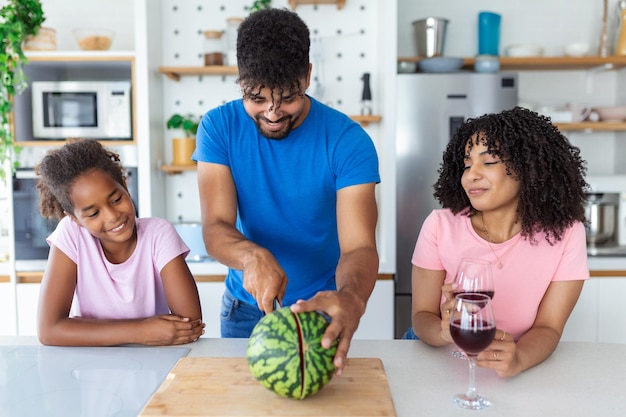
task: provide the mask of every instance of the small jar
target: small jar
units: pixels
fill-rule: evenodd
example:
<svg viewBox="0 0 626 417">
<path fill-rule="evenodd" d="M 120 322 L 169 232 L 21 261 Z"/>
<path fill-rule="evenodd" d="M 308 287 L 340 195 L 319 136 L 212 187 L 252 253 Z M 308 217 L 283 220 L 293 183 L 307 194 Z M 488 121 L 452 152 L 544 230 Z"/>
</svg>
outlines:
<svg viewBox="0 0 626 417">
<path fill-rule="evenodd" d="M 205 66 L 218 65 L 224 65 L 224 57 L 222 45 L 222 31 L 204 31 L 205 38 L 204 43 L 204 60 Z"/>
<path fill-rule="evenodd" d="M 226 29 L 226 62 L 228 65 L 235 66 L 237 65 L 236 55 L 237 37 L 239 25 L 243 22 L 243 18 L 239 17 L 231 17 L 226 19 L 227 24 Z"/>
<path fill-rule="evenodd" d="M 33 51 L 44 50 L 57 50 L 56 39 L 56 30 L 52 28 L 46 27 L 40 27 L 38 32 L 36 36 L 30 35 L 26 36 L 25 41 L 23 46 L 23 50 Z"/>
</svg>

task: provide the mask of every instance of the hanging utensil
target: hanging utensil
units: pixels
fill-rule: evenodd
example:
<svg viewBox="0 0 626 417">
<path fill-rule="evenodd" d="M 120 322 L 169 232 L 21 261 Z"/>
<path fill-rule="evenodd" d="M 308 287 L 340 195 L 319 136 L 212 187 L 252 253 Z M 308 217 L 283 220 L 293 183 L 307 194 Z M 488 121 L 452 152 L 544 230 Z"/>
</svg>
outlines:
<svg viewBox="0 0 626 417">
<path fill-rule="evenodd" d="M 603 0 L 603 11 L 602 28 L 601 32 L 599 45 L 598 50 L 598 55 L 601 57 L 608 57 L 608 39 L 607 30 L 608 8 L 608 0 Z"/>
</svg>

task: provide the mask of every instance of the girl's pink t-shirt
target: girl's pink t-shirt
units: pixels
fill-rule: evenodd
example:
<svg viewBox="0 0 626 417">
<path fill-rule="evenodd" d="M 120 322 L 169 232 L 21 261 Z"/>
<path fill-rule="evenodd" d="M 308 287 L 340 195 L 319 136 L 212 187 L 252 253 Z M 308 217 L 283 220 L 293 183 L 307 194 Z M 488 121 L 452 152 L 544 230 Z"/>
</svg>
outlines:
<svg viewBox="0 0 626 417">
<path fill-rule="evenodd" d="M 48 245 L 55 245 L 77 265 L 77 282 L 70 317 L 81 317 L 99 319 L 125 319 L 150 317 L 170 312 L 166 298 L 160 273 L 161 269 L 176 257 L 182 254 L 186 256 L 189 250 L 174 228 L 167 220 L 158 218 L 136 218 L 137 236 L 137 245 L 129 259 L 120 264 L 112 264 L 106 259 L 99 240 L 66 216 L 60 222 L 56 229 L 47 239 Z"/>
<path fill-rule="evenodd" d="M 589 278 L 585 232 L 583 223 L 577 222 L 565 231 L 561 240 L 551 245 L 545 239 L 545 234 L 539 233 L 534 236 L 536 243 L 532 243 L 518 234 L 506 242 L 491 244 L 492 250 L 488 242 L 479 236 L 472 226 L 470 218 L 463 214 L 455 215 L 448 209 L 436 209 L 426 218 L 420 232 L 412 259 L 413 265 L 430 270 L 446 270 L 445 284 L 454 281 L 457 267 L 462 258 L 481 258 L 491 261 L 494 281 L 495 294 L 492 303 L 496 320 L 497 327 L 513 335 L 516 340 L 529 330 L 533 324 L 540 304 L 551 281 L 585 280 Z M 503 266 L 499 269 L 494 250 Z"/>
</svg>

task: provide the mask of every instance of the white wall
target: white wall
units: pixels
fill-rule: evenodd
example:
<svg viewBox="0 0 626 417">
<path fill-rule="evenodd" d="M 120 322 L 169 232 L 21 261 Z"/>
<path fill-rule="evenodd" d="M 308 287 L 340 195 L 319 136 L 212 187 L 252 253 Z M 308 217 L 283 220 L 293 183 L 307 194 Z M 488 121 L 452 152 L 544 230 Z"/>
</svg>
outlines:
<svg viewBox="0 0 626 417">
<path fill-rule="evenodd" d="M 114 30 L 116 34 L 111 46 L 111 50 L 125 51 L 134 50 L 134 23 L 133 2 L 128 0 L 41 0 L 45 18 L 43 26 L 55 28 L 57 37 L 57 50 L 76 51 L 80 50 L 77 43 L 71 31 L 76 28 L 102 28 Z"/>
<path fill-rule="evenodd" d="M 590 42 L 596 51 L 600 34 L 603 2 L 599 0 L 484 0 L 478 1 L 456 0 L 398 0 L 398 48 L 399 56 L 415 56 L 412 22 L 430 16 L 450 19 L 444 54 L 451 56 L 474 56 L 477 52 L 477 16 L 480 11 L 492 11 L 502 15 L 500 47 L 501 53 L 506 45 L 521 43 L 535 43 L 544 47 L 546 55 L 562 55 L 564 45 L 570 42 L 579 41 Z M 609 16 L 614 17 L 617 0 L 609 0 Z"/>
</svg>

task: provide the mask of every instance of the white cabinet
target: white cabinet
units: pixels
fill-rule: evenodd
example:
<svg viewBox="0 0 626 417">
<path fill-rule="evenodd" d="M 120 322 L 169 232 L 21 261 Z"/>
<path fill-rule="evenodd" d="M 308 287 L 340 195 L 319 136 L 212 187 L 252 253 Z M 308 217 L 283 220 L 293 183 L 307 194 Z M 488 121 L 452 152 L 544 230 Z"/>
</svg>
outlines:
<svg viewBox="0 0 626 417">
<path fill-rule="evenodd" d="M 394 280 L 378 280 L 368 303 L 366 312 L 362 318 L 358 329 L 353 339 L 393 339 L 394 297 Z M 220 313 L 221 301 L 225 286 L 223 282 L 198 282 L 197 284 L 200 296 L 204 321 L 206 325 L 204 337 L 220 338 Z"/>
<path fill-rule="evenodd" d="M 366 311 L 361 320 L 358 328 L 353 339 L 394 339 L 394 280 L 385 280 L 379 279 L 368 302 Z"/>
<path fill-rule="evenodd" d="M 15 308 L 12 283 L 4 282 L 0 284 L 0 335 L 15 335 L 16 327 Z"/>
<path fill-rule="evenodd" d="M 216 338 L 220 338 L 220 309 L 225 286 L 224 282 L 198 282 L 197 285 L 200 297 L 203 319 L 206 326 L 203 337 Z"/>
<path fill-rule="evenodd" d="M 611 277 L 599 279 L 598 298 L 598 341 L 605 343 L 626 343 L 626 315 L 624 313 L 626 290 L 626 278 Z"/>
<path fill-rule="evenodd" d="M 17 331 L 19 336 L 37 336 L 37 311 L 39 292 L 41 284 L 35 283 L 21 283 L 17 285 L 16 296 L 17 302 Z"/>
<path fill-rule="evenodd" d="M 588 280 L 585 284 L 578 302 L 567 323 L 562 336 L 562 341 L 577 341 L 611 343 L 626 343 L 626 315 L 623 311 L 624 303 L 624 295 L 626 295 L 626 277 L 595 277 Z"/>
<path fill-rule="evenodd" d="M 598 288 L 601 280 L 593 278 L 586 281 L 577 303 L 568 320 L 562 335 L 561 341 L 570 341 L 593 342 L 599 341 L 597 332 L 598 326 Z"/>
</svg>

